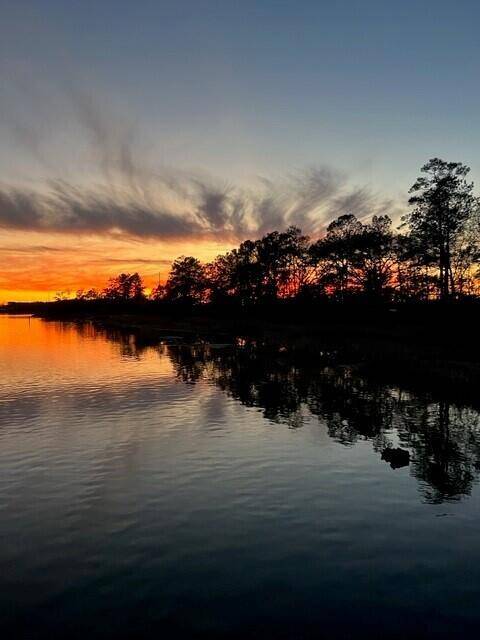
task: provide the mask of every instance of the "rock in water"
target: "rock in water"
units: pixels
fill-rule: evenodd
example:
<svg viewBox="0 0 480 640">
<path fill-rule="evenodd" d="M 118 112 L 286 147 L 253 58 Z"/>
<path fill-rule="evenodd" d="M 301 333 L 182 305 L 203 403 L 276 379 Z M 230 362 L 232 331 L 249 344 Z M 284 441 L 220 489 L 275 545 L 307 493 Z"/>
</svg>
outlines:
<svg viewBox="0 0 480 640">
<path fill-rule="evenodd" d="M 399 448 L 386 447 L 382 452 L 382 459 L 390 463 L 391 468 L 395 469 L 410 465 L 409 464 L 410 460 L 410 455 L 409 451 Z"/>
</svg>

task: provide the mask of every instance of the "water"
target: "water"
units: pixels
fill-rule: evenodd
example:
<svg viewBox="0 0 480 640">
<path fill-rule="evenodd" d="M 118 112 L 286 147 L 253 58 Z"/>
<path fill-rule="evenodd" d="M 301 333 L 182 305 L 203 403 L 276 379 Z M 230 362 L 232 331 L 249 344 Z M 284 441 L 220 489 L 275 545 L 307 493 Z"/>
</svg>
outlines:
<svg viewBox="0 0 480 640">
<path fill-rule="evenodd" d="M 480 492 L 477 484 L 480 466 L 480 419 L 477 411 L 357 378 L 349 369 L 293 364 L 286 353 L 264 354 L 250 345 L 233 347 L 172 344 L 142 346 L 134 337 L 35 319 L 0 317 L 0 627 L 16 638 L 91 637 L 272 637 L 460 637 L 477 632 L 480 589 Z M 381 456 L 387 445 L 410 451 L 410 464 L 394 470 Z"/>
</svg>

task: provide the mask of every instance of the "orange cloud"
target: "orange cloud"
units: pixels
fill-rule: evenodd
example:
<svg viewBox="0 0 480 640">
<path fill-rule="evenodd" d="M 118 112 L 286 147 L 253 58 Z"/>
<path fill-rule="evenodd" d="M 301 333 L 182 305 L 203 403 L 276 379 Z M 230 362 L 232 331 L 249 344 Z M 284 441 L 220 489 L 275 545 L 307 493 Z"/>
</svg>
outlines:
<svg viewBox="0 0 480 640">
<path fill-rule="evenodd" d="M 83 236 L 76 238 L 69 234 L 21 233 L 17 231 L 8 231 L 0 235 L 0 302 L 15 301 L 32 301 L 52 299 L 57 291 L 68 291 L 75 293 L 78 289 L 103 288 L 109 278 L 121 272 L 140 272 L 149 288 L 155 285 L 159 278 L 165 282 L 172 260 L 181 255 L 194 255 L 207 262 L 230 247 L 221 242 L 188 240 L 179 242 L 165 242 L 157 241 L 141 242 L 128 239 L 118 239 Z"/>
</svg>

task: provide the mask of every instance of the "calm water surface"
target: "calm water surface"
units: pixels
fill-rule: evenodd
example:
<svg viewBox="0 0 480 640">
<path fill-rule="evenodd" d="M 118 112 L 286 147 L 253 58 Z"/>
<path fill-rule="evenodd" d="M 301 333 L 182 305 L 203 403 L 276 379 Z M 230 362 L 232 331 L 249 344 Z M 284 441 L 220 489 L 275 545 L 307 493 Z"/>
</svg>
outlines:
<svg viewBox="0 0 480 640">
<path fill-rule="evenodd" d="M 262 354 L 250 346 L 186 346 L 173 339 L 156 346 L 142 346 L 133 336 L 109 334 L 93 328 L 0 316 L 0 627 L 14 637 L 256 637 L 460 637 L 478 630 L 480 590 L 480 419 L 476 411 L 359 379 L 347 369 L 292 365 L 286 352 Z M 400 446 L 410 452 L 410 464 L 394 470 L 381 456 L 387 446 Z"/>
</svg>

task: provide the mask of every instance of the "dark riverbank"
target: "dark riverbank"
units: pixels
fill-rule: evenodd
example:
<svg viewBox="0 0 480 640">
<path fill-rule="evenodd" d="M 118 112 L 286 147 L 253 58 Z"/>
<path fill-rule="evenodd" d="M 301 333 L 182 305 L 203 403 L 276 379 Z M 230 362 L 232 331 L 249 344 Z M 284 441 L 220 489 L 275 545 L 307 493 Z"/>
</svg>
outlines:
<svg viewBox="0 0 480 640">
<path fill-rule="evenodd" d="M 45 319 L 94 323 L 108 330 L 135 334 L 137 340 L 142 343 L 154 344 L 169 335 L 175 335 L 188 342 L 234 343 L 239 337 L 254 342 L 258 348 L 312 363 L 349 365 L 370 376 L 408 388 L 425 391 L 439 397 L 479 405 L 478 383 L 480 379 L 480 347 L 477 335 L 480 324 L 480 304 L 448 305 L 432 304 L 395 307 L 367 307 L 359 305 L 331 305 L 305 307 L 282 304 L 270 307 L 243 309 L 220 309 L 212 306 L 192 307 L 157 304 L 106 305 L 97 303 L 83 304 L 66 302 L 9 305 L 9 313 L 31 313 Z"/>
</svg>

